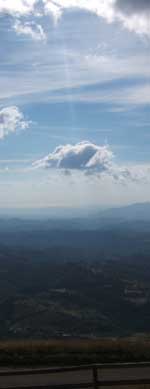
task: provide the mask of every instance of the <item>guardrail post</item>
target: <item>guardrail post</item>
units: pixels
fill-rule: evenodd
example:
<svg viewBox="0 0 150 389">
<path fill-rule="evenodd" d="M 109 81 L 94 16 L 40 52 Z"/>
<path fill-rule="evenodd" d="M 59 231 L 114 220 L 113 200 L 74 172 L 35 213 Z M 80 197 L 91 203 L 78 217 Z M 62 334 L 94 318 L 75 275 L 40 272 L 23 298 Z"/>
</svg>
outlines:
<svg viewBox="0 0 150 389">
<path fill-rule="evenodd" d="M 98 380 L 98 376 L 97 367 L 93 367 L 93 387 L 94 389 L 98 389 L 99 387 Z"/>
</svg>

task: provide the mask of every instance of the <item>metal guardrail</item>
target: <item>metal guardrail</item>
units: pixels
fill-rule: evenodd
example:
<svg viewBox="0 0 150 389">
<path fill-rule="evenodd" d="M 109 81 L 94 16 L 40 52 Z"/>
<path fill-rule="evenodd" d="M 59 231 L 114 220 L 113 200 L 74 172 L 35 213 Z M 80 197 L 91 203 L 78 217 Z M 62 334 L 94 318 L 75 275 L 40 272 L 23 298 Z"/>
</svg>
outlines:
<svg viewBox="0 0 150 389">
<path fill-rule="evenodd" d="M 49 388 L 58 389 L 80 389 L 84 388 L 88 389 L 89 388 L 98 389 L 102 387 L 113 387 L 124 386 L 129 387 L 127 386 L 146 385 L 150 385 L 150 377 L 148 378 L 134 379 L 136 378 L 124 379 L 119 379 L 105 380 L 99 379 L 99 372 L 103 370 L 129 369 L 138 368 L 136 369 L 146 368 L 150 368 L 150 362 L 143 362 L 141 363 L 130 363 L 96 364 L 84 365 L 67 367 L 51 368 L 32 369 L 14 370 L 8 370 L 0 371 L 0 377 L 6 377 L 34 375 L 49 375 L 54 374 L 74 372 L 85 371 L 92 371 L 92 378 L 91 382 L 87 382 L 67 384 L 56 385 L 54 384 L 50 385 L 28 386 L 21 386 L 3 387 L 3 389 L 36 389 L 51 389 Z"/>
</svg>

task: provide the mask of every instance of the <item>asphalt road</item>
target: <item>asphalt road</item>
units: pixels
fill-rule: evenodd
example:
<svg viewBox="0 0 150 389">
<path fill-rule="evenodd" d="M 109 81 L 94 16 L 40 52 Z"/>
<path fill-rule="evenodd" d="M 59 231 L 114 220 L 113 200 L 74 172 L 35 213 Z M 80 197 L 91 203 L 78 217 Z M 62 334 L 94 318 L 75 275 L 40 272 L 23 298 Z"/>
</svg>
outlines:
<svg viewBox="0 0 150 389">
<path fill-rule="evenodd" d="M 80 371 L 69 372 L 61 373 L 57 373 L 47 374 L 49 373 L 42 374 L 38 374 L 20 375 L 0 376 L 0 388 L 18 387 L 18 388 L 22 387 L 35 386 L 35 388 L 43 385 L 48 386 L 52 388 L 55 386 L 54 385 L 82 383 L 87 383 L 92 382 L 93 377 L 92 374 L 92 370 L 82 370 Z M 150 367 L 142 367 L 140 368 L 113 369 L 99 370 L 98 373 L 98 379 L 106 380 L 135 379 L 150 379 Z M 145 386 L 150 389 L 150 384 Z M 128 384 L 127 388 L 131 387 Z M 140 389 L 140 386 L 137 388 Z M 132 387 L 135 388 L 135 386 Z"/>
</svg>

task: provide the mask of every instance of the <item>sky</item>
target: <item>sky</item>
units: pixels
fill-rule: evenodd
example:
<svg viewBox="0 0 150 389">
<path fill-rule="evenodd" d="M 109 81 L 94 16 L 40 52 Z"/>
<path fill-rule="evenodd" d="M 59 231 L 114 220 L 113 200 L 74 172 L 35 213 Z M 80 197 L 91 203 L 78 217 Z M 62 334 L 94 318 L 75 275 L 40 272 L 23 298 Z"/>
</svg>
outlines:
<svg viewBox="0 0 150 389">
<path fill-rule="evenodd" d="M 77 207 L 97 206 L 102 207 L 148 201 L 150 200 L 150 37 L 150 0 L 54 0 L 0 0 L 0 33 L 1 37 L 0 54 L 0 208 Z"/>
</svg>

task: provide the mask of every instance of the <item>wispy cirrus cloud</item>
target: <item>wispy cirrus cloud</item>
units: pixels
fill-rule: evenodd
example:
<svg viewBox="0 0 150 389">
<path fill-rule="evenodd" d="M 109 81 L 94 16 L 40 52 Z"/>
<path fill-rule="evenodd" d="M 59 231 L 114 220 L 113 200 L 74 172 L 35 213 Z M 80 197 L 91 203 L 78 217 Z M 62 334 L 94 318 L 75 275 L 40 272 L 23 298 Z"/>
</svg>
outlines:
<svg viewBox="0 0 150 389">
<path fill-rule="evenodd" d="M 6 107 L 1 109 L 0 112 L 0 139 L 2 139 L 9 135 L 10 133 L 14 133 L 19 129 L 23 130 L 29 127 L 29 122 L 24 119 L 24 115 L 23 114 L 19 109 L 18 107 L 14 106 L 9 106 L 11 107 Z"/>
<path fill-rule="evenodd" d="M 90 41 L 87 52 L 80 49 L 83 47 L 83 41 L 77 45 L 70 47 L 70 32 L 65 32 L 65 39 L 63 42 L 62 37 L 64 32 L 60 24 L 56 30 L 52 23 L 47 23 L 45 28 L 43 16 L 49 14 L 58 20 L 67 9 L 75 10 L 78 9 L 87 11 L 111 22 L 116 19 L 118 14 L 126 15 L 127 11 L 123 9 L 122 2 L 109 0 L 104 1 L 100 0 L 62 0 L 50 1 L 52 0 L 30 1 L 17 0 L 13 2 L 0 0 L 0 12 L 4 12 L 4 9 L 14 17 L 12 25 L 18 35 L 33 38 L 32 53 L 25 44 L 24 52 L 20 46 L 15 56 L 14 52 L 12 58 L 6 56 L 6 60 L 9 60 L 9 69 L 6 67 L 0 74 L 0 85 L 1 83 L 0 98 L 3 104 L 12 104 L 12 99 L 17 96 L 32 100 L 48 99 L 46 95 L 49 92 L 49 99 L 55 101 L 66 101 L 67 99 L 71 101 L 84 101 L 111 102 L 115 104 L 126 102 L 133 105 L 137 102 L 143 104 L 143 102 L 148 100 L 148 88 L 146 85 L 146 93 L 144 97 L 145 84 L 150 76 L 150 68 L 148 58 L 148 51 L 141 49 L 140 44 L 137 50 L 126 52 L 126 48 L 120 46 L 119 38 L 116 42 L 109 41 L 109 49 L 105 51 L 95 49 L 95 41 Z M 130 78 L 143 77 L 143 83 L 142 94 L 138 93 L 138 89 L 140 91 L 141 85 L 137 88 L 133 86 L 125 88 L 120 84 L 120 94 L 114 87 L 109 91 L 103 92 L 102 89 L 92 94 L 92 92 L 75 94 L 71 89 L 89 84 L 101 83 L 103 88 L 103 82 L 124 78 Z M 139 7 L 134 7 L 137 1 L 133 2 L 128 0 L 128 4 L 132 3 L 132 11 L 129 16 L 139 12 Z M 45 42 L 47 38 L 47 44 L 38 46 L 35 42 Z M 60 90 L 60 95 L 58 90 L 66 88 L 67 92 L 64 96 Z M 39 3 L 40 5 L 41 17 L 37 19 Z M 144 2 L 142 16 L 147 6 Z M 124 36 L 124 32 L 120 40 L 125 43 Z M 50 25 L 52 34 L 47 33 Z M 75 18 L 75 24 L 72 28 L 76 28 L 77 18 Z M 53 95 L 54 91 L 58 91 L 57 95 Z M 15 66 L 20 70 L 16 73 Z M 83 30 L 83 37 L 87 30 Z M 96 43 L 100 40 L 99 34 Z M 15 105 L 19 104 L 16 98 Z M 12 62 L 12 68 L 10 68 L 11 60 Z M 88 21 L 89 15 L 86 15 Z M 111 52 L 111 43 L 113 47 Z"/>
<path fill-rule="evenodd" d="M 63 53 L 59 50 L 60 57 L 58 57 L 58 52 L 53 52 L 56 59 L 56 65 L 53 67 L 53 59 L 51 55 L 49 47 L 46 45 L 42 52 L 43 61 L 38 65 L 31 63 L 27 52 L 27 58 L 23 59 L 26 62 L 23 65 L 22 57 L 16 65 L 20 67 L 26 66 L 25 70 L 16 73 L 13 68 L 7 72 L 0 74 L 0 83 L 2 87 L 0 91 L 0 98 L 4 104 L 8 104 L 6 100 L 16 97 L 15 104 L 19 104 L 20 99 L 26 99 L 30 101 L 36 101 L 36 99 L 40 101 L 78 101 L 101 102 L 106 102 L 116 104 L 123 104 L 142 105 L 150 102 L 149 85 L 150 69 L 147 54 L 142 56 L 138 55 L 120 58 L 119 56 L 109 55 L 102 56 L 100 55 L 83 55 L 77 52 L 70 52 L 66 54 L 67 61 L 67 65 L 70 75 L 69 80 L 66 74 L 66 66 L 63 60 Z"/>
</svg>

